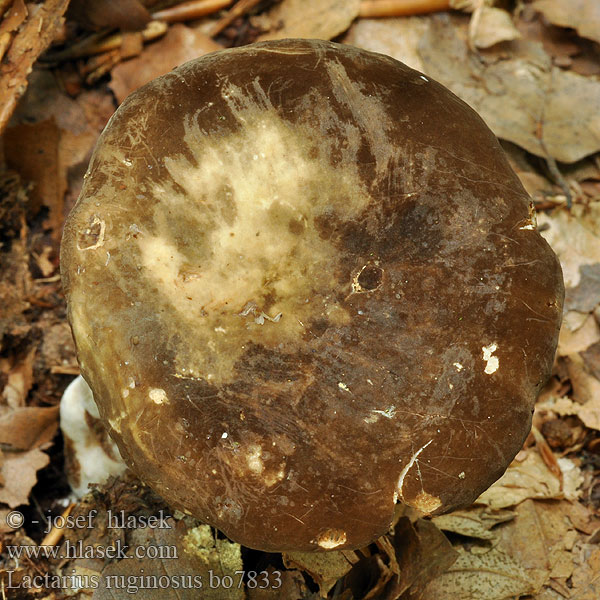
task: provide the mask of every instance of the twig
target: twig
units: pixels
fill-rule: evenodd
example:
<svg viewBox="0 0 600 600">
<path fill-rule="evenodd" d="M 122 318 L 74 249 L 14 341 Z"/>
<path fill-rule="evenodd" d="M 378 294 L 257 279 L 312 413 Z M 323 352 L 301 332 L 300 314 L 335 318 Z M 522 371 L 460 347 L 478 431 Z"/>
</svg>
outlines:
<svg viewBox="0 0 600 600">
<path fill-rule="evenodd" d="M 119 49 L 123 42 L 123 35 L 118 33 L 106 36 L 106 32 L 102 32 L 94 34 L 62 51 L 44 54 L 43 60 L 48 62 L 68 60 L 100 54 Z M 165 34 L 167 30 L 167 26 L 164 22 L 156 21 L 150 21 L 141 33 L 144 42 L 151 41 Z"/>
<path fill-rule="evenodd" d="M 65 526 L 58 527 L 55 525 L 45 536 L 41 542 L 40 546 L 53 546 L 57 545 L 62 538 L 64 534 Z M 62 514 L 63 519 L 66 520 L 66 517 L 70 514 L 76 504 L 71 503 L 65 510 Z"/>
<path fill-rule="evenodd" d="M 88 48 L 88 55 L 99 54 L 112 50 L 119 49 L 123 42 L 123 34 L 119 33 L 110 36 Z M 160 37 L 166 33 L 167 29 L 166 24 L 156 21 L 150 21 L 141 32 L 142 38 L 144 42 L 151 41 Z"/>
<path fill-rule="evenodd" d="M 360 4 L 359 17 L 385 17 L 406 16 L 415 15 L 447 10 L 450 9 L 450 0 L 363 0 Z"/>
<path fill-rule="evenodd" d="M 3 58 L 6 51 L 10 46 L 12 39 L 12 34 L 9 32 L 4 32 L 0 34 L 0 61 Z"/>
<path fill-rule="evenodd" d="M 541 148 L 544 154 L 544 158 L 548 167 L 550 173 L 554 179 L 555 183 L 560 186 L 565 195 L 567 208 L 571 210 L 572 204 L 572 196 L 568 184 L 559 169 L 555 159 L 549 152 L 545 144 L 544 139 L 545 113 L 546 105 L 544 102 L 541 109 L 541 115 L 537 125 L 535 134 L 539 142 Z M 552 67 L 549 76 L 549 82 L 546 91 L 545 97 L 549 97 L 554 85 L 554 71 Z"/>
<path fill-rule="evenodd" d="M 227 14 L 213 25 L 209 32 L 209 36 L 213 37 L 217 35 L 227 27 L 237 18 L 243 15 L 259 3 L 262 0 L 241 0 L 229 10 Z"/>
<path fill-rule="evenodd" d="M 560 483 L 560 488 L 562 491 L 563 485 L 563 477 L 562 472 L 555 456 L 541 432 L 534 426 L 532 426 L 532 431 L 535 441 L 536 447 L 543 461 L 552 474 L 556 476 Z"/>
<path fill-rule="evenodd" d="M 572 206 L 572 195 L 568 183 L 560 171 L 556 161 L 553 157 L 548 154 L 543 143 L 541 144 L 546 154 L 545 159 L 547 165 L 550 173 L 554 179 L 556 184 L 559 185 L 566 197 L 566 205 L 569 210 Z"/>
<path fill-rule="evenodd" d="M 195 19 L 212 14 L 229 6 L 233 0 L 192 0 L 151 14 L 153 19 L 169 23 L 178 22 Z"/>
<path fill-rule="evenodd" d="M 55 62 L 88 56 L 92 56 L 113 50 L 118 50 L 123 42 L 123 36 L 120 32 L 107 36 L 105 31 L 97 33 L 94 33 L 80 42 L 58 52 L 48 52 L 40 59 L 46 62 Z M 143 42 L 150 42 L 160 37 L 166 33 L 167 29 L 167 24 L 160 21 L 150 21 L 141 32 Z"/>
</svg>

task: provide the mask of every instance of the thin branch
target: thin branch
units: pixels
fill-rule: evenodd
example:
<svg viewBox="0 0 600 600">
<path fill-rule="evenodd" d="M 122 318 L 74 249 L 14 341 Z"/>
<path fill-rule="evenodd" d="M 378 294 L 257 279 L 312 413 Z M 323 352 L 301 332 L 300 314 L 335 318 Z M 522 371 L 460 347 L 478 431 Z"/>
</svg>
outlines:
<svg viewBox="0 0 600 600">
<path fill-rule="evenodd" d="M 163 21 L 168 23 L 179 22 L 196 19 L 205 16 L 213 14 L 231 5 L 233 0 L 193 0 L 155 12 L 152 16 L 153 19 Z"/>
<path fill-rule="evenodd" d="M 450 9 L 450 0 L 363 0 L 360 5 L 359 17 L 384 17 L 407 16 L 443 11 Z"/>
</svg>

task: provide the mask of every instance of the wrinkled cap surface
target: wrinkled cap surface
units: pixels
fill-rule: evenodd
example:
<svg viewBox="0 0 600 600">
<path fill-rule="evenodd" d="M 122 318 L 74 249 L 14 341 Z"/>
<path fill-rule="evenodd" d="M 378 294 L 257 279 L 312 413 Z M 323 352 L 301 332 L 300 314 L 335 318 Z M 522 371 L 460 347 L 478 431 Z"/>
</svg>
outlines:
<svg viewBox="0 0 600 600">
<path fill-rule="evenodd" d="M 494 135 L 468 106 L 439 84 L 389 57 L 322 41 L 284 40 L 222 51 L 188 63 L 135 92 L 118 109 L 98 142 L 80 197 L 66 224 L 62 248 L 62 272 L 82 373 L 91 386 L 102 417 L 129 466 L 170 503 L 215 526 L 240 543 L 267 551 L 337 549 L 366 545 L 389 529 L 397 501 L 433 514 L 469 504 L 504 471 L 528 434 L 535 398 L 550 372 L 560 322 L 563 288 L 559 262 L 537 231 L 529 198 L 509 166 Z"/>
</svg>

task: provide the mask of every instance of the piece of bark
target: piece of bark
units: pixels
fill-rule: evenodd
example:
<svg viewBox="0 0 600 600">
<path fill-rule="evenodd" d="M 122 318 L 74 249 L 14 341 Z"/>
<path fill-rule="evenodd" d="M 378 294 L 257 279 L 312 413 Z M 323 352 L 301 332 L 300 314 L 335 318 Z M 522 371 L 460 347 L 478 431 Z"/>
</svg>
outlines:
<svg viewBox="0 0 600 600">
<path fill-rule="evenodd" d="M 15 37 L 0 67 L 0 89 L 4 90 L 0 102 L 0 133 L 3 132 L 19 100 L 27 88 L 27 77 L 30 73 L 35 62 L 41 53 L 50 45 L 64 23 L 64 14 L 70 0 L 48 0 L 39 6 L 36 11 L 32 11 L 20 30 Z"/>
</svg>

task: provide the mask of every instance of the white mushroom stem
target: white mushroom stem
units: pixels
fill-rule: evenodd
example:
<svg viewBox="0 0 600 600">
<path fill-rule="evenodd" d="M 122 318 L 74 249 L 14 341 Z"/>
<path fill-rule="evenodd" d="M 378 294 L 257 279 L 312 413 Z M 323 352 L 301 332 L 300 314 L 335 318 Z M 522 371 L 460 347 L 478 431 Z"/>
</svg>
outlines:
<svg viewBox="0 0 600 600">
<path fill-rule="evenodd" d="M 99 420 L 99 414 L 90 388 L 82 376 L 77 376 L 66 389 L 62 397 L 60 407 L 60 425 L 65 443 L 66 467 L 68 481 L 75 496 L 81 497 L 86 494 L 90 483 L 102 484 L 111 476 L 116 476 L 122 474 L 126 468 L 118 449 L 106 432 L 99 434 L 90 427 L 91 423 Z"/>
</svg>

